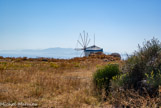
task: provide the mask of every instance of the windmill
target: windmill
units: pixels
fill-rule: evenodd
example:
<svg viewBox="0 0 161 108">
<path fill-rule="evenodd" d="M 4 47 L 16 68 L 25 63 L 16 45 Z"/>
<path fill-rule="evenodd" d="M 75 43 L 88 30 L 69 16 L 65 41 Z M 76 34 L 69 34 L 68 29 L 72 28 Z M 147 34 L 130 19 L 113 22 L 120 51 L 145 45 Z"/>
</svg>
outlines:
<svg viewBox="0 0 161 108">
<path fill-rule="evenodd" d="M 83 50 L 82 54 L 81 52 L 81 57 L 83 53 L 85 55 L 83 56 L 87 56 L 86 57 L 93 53 L 102 52 L 103 52 L 103 49 L 95 45 L 95 34 L 94 37 L 94 45 L 93 46 L 89 46 L 88 48 L 88 46 L 90 42 L 90 40 L 88 36 L 88 33 L 84 33 L 86 32 L 84 30 L 82 35 L 81 32 L 79 38 L 80 36 L 80 41 L 78 38 L 77 43 L 77 47 L 74 49 L 78 51 Z M 78 45 L 81 47 L 83 48 L 78 48 Z"/>
<path fill-rule="evenodd" d="M 88 36 L 88 32 L 87 34 L 84 30 L 82 34 L 80 33 L 79 39 L 77 41 L 77 47 L 74 49 L 78 51 L 83 50 L 82 54 L 81 52 L 81 57 L 84 53 L 85 56 L 85 51 L 90 42 L 90 40 Z M 80 48 L 78 48 L 78 45 L 79 43 L 79 47 L 82 47 Z"/>
</svg>

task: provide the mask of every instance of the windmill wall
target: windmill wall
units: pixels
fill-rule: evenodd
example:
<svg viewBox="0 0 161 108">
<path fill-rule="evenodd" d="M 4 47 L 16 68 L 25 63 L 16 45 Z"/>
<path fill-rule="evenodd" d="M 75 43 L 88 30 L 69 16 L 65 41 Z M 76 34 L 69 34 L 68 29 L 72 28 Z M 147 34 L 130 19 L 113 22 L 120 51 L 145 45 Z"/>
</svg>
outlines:
<svg viewBox="0 0 161 108">
<path fill-rule="evenodd" d="M 88 57 L 90 54 L 99 52 L 103 52 L 103 49 L 99 50 L 85 50 L 84 52 L 86 57 Z"/>
</svg>

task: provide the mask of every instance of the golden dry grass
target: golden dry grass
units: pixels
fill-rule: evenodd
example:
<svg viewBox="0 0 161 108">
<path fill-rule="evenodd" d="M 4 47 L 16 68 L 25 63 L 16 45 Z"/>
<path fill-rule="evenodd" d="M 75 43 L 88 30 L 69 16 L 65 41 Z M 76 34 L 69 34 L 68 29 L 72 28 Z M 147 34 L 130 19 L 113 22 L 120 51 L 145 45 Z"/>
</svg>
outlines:
<svg viewBox="0 0 161 108">
<path fill-rule="evenodd" d="M 6 58 L 0 57 L 0 106 L 3 106 L 9 104 L 7 107 L 12 107 L 11 104 L 15 107 L 20 107 L 25 106 L 29 107 L 33 106 L 42 107 L 47 108 L 45 107 L 62 108 L 101 108 L 128 107 L 143 107 L 141 108 L 148 107 L 146 108 L 154 107 L 158 107 L 158 105 L 161 105 L 160 98 L 154 98 L 139 96 L 136 92 L 132 91 L 111 91 L 108 97 L 105 96 L 104 92 L 100 95 L 96 94 L 92 81 L 92 76 L 96 69 L 100 67 L 109 63 L 119 63 L 121 69 L 124 62 L 118 59 L 110 56 L 103 57 L 105 56 L 101 56 L 97 57 L 93 56 L 88 58 L 76 58 L 67 60 L 59 59 L 40 58 L 36 59 L 28 58 L 30 59 L 24 58 Z M 104 99 L 108 99 L 105 101 Z"/>
<path fill-rule="evenodd" d="M 104 62 L 102 59 L 86 58 L 77 58 L 68 60 L 54 59 L 49 59 L 41 58 L 37 59 L 17 58 L 1 58 L 0 61 L 0 102 L 3 103 L 21 103 L 19 102 L 26 103 L 34 103 L 38 105 L 38 107 L 58 107 L 62 108 L 67 107 L 65 108 L 86 107 L 100 107 L 101 103 L 93 93 L 92 78 L 93 73 L 97 68 L 98 67 L 107 63 L 108 62 Z"/>
</svg>

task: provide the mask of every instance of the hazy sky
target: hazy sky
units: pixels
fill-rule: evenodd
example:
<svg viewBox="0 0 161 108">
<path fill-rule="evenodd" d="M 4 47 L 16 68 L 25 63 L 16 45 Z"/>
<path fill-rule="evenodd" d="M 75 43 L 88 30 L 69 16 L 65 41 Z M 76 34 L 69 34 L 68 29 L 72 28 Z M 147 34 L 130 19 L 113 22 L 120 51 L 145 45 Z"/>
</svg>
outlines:
<svg viewBox="0 0 161 108">
<path fill-rule="evenodd" d="M 96 45 L 103 47 L 105 51 L 110 52 L 130 53 L 137 49 L 137 45 L 143 43 L 144 39 L 148 40 L 154 37 L 158 38 L 161 42 L 161 0 L 0 0 L 0 49 L 6 50 L 15 49 L 41 49 L 55 47 L 71 48 L 75 48 L 78 37 L 80 32 L 87 31 L 93 41 L 93 36 L 94 32 L 96 36 Z M 93 43 L 91 40 L 91 46 Z"/>
</svg>

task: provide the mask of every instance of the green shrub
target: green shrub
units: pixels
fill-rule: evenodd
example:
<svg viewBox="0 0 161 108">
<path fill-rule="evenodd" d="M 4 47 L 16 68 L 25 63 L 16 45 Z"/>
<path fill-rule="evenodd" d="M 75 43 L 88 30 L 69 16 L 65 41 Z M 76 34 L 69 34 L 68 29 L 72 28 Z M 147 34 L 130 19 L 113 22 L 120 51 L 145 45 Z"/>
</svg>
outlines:
<svg viewBox="0 0 161 108">
<path fill-rule="evenodd" d="M 153 79 L 160 79 L 161 77 L 158 76 L 160 71 L 161 71 L 161 44 L 158 39 L 156 39 L 154 38 L 149 41 L 146 41 L 144 42 L 142 48 L 139 44 L 139 50 L 134 52 L 134 54 L 127 59 L 126 64 L 123 71 L 126 73 L 127 73 L 128 78 L 127 82 L 128 86 L 127 87 L 129 88 L 134 87 L 136 89 L 141 88 L 137 84 L 143 80 L 147 80 L 148 81 L 152 80 L 151 77 L 153 77 Z M 160 83 L 157 83 L 153 84 L 148 84 L 154 86 L 152 87 L 157 87 L 159 84 Z M 149 76 L 151 75 L 151 72 L 153 72 L 153 76 Z"/>
<path fill-rule="evenodd" d="M 128 78 L 127 74 L 119 74 L 119 75 L 112 77 L 112 79 L 110 83 L 112 83 L 110 85 L 110 89 L 113 90 L 118 90 L 118 89 L 123 87 L 127 85 L 126 83 L 128 82 Z"/>
<path fill-rule="evenodd" d="M 159 86 L 157 85 L 161 85 L 161 72 L 159 70 L 157 73 L 156 72 L 154 76 L 154 71 L 153 71 L 149 74 L 144 74 L 146 75 L 147 83 L 151 85 L 152 87 L 157 88 Z"/>
<path fill-rule="evenodd" d="M 106 90 L 104 91 L 108 92 L 109 88 L 110 80 L 111 80 L 113 76 L 115 76 L 119 74 L 119 65 L 117 64 L 109 64 L 99 69 L 94 73 L 93 78 L 94 85 L 96 89 L 97 89 L 100 94 L 103 88 L 104 89 Z"/>
</svg>

